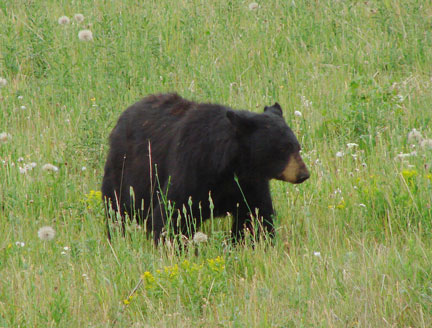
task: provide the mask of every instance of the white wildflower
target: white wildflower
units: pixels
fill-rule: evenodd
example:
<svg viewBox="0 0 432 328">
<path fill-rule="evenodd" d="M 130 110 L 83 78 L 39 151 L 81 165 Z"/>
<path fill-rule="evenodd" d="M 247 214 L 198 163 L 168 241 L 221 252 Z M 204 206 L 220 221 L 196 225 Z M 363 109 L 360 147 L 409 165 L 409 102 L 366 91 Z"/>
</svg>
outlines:
<svg viewBox="0 0 432 328">
<path fill-rule="evenodd" d="M 26 174 L 27 172 L 27 170 L 25 166 L 23 167 L 19 167 L 19 172 L 22 174 Z"/>
<path fill-rule="evenodd" d="M 25 110 L 26 108 L 27 107 L 23 105 L 19 108 L 21 108 L 21 110 Z"/>
<path fill-rule="evenodd" d="M 23 96 L 21 94 L 19 97 L 18 95 L 18 100 L 23 100 Z"/>
<path fill-rule="evenodd" d="M 432 139 L 424 139 L 420 142 L 420 146 L 423 148 L 430 149 L 432 149 Z"/>
<path fill-rule="evenodd" d="M 77 13 L 74 15 L 74 19 L 79 23 L 83 21 L 84 19 L 84 15 L 79 13 Z"/>
<path fill-rule="evenodd" d="M 19 162 L 25 161 L 24 160 L 24 158 L 22 157 L 20 157 L 16 160 Z"/>
<path fill-rule="evenodd" d="M 209 237 L 205 234 L 201 232 L 196 232 L 193 238 L 193 242 L 196 244 L 203 243 L 207 242 L 208 238 Z"/>
<path fill-rule="evenodd" d="M 85 171 L 87 169 L 86 166 L 83 166 L 81 169 L 81 171 Z"/>
<path fill-rule="evenodd" d="M 38 231 L 38 236 L 41 240 L 48 241 L 52 240 L 55 236 L 55 231 L 52 227 L 48 226 L 43 226 L 45 227 L 41 227 Z"/>
<path fill-rule="evenodd" d="M 253 2 L 249 4 L 249 10 L 255 10 L 259 8 L 259 4 L 255 2 Z"/>
<path fill-rule="evenodd" d="M 302 117 L 302 113 L 301 112 L 296 110 L 294 113 L 294 115 L 298 117 Z"/>
<path fill-rule="evenodd" d="M 347 146 L 349 149 L 356 147 L 358 147 L 358 144 L 354 143 L 348 143 Z"/>
<path fill-rule="evenodd" d="M 316 251 L 312 254 L 316 257 L 321 257 L 321 253 L 318 251 Z"/>
<path fill-rule="evenodd" d="M 11 135 L 10 134 L 6 132 L 2 132 L 1 134 L 0 132 L 0 143 L 5 143 L 11 139 Z"/>
<path fill-rule="evenodd" d="M 311 107 L 313 103 L 307 99 L 306 98 L 305 96 L 301 96 L 301 101 L 303 106 L 306 107 Z"/>
<path fill-rule="evenodd" d="M 78 34 L 79 39 L 82 41 L 92 41 L 93 39 L 93 35 L 91 31 L 89 30 L 81 30 Z"/>
<path fill-rule="evenodd" d="M 23 242 L 18 241 L 14 244 L 19 247 L 24 247 L 25 245 L 25 243 Z"/>
<path fill-rule="evenodd" d="M 415 151 L 410 152 L 412 153 L 399 153 L 395 158 L 395 160 L 404 160 L 406 158 L 414 156 L 417 156 L 417 152 Z"/>
<path fill-rule="evenodd" d="M 339 150 L 336 154 L 336 157 L 340 158 L 344 156 L 344 153 L 340 151 Z"/>
<path fill-rule="evenodd" d="M 66 251 L 69 251 L 70 249 L 70 247 L 66 246 L 62 248 Z"/>
<path fill-rule="evenodd" d="M 394 158 L 397 159 L 402 160 L 406 158 L 411 156 L 411 154 L 407 153 L 400 153 Z"/>
<path fill-rule="evenodd" d="M 46 164 L 42 166 L 42 170 L 46 171 L 50 171 L 57 172 L 59 170 L 57 166 L 53 165 L 48 163 L 49 164 Z"/>
<path fill-rule="evenodd" d="M 366 208 L 366 205 L 362 203 L 358 204 L 359 208 L 360 207 Z"/>
<path fill-rule="evenodd" d="M 70 23 L 70 19 L 66 16 L 62 16 L 58 19 L 58 23 L 61 25 L 65 25 Z"/>
</svg>

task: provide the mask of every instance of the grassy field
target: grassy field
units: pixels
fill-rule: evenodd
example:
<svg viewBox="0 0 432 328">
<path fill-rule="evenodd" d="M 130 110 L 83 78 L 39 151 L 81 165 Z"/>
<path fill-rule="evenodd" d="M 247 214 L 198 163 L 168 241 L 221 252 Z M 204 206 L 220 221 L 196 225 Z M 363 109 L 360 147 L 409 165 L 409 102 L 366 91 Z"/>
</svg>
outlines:
<svg viewBox="0 0 432 328">
<path fill-rule="evenodd" d="M 96 0 L 92 1 L 17 0 L 0 2 L 0 82 L 0 192 L 0 327 L 432 327 L 432 149 L 427 139 L 432 137 L 432 3 L 418 0 L 347 1 L 296 1 L 268 0 L 251 10 L 247 1 L 133 1 Z M 220 103 L 257 112 L 276 101 L 282 105 L 287 122 L 297 134 L 303 146 L 303 156 L 313 176 L 305 183 L 297 186 L 275 181 L 271 186 L 277 214 L 277 237 L 274 246 L 228 248 L 229 218 L 216 219 L 203 227 L 210 240 L 199 246 L 199 256 L 192 251 L 177 256 L 169 246 L 154 248 L 138 226 L 129 224 L 127 238 L 122 238 L 117 230 L 111 247 L 106 240 L 102 206 L 98 197 L 108 145 L 107 138 L 122 110 L 149 93 L 173 91 L 193 100 Z M 38 236 L 39 228 L 50 225 L 57 232 L 53 240 L 43 241 Z M 88 28 L 94 39 L 82 42 L 77 34 Z M 423 138 L 407 138 L 414 127 Z M 65 14 L 71 21 L 60 25 L 58 19 Z M 78 12 L 85 16 L 82 23 L 72 17 Z M 57 171 L 43 166 L 48 163 L 57 166 Z"/>
</svg>

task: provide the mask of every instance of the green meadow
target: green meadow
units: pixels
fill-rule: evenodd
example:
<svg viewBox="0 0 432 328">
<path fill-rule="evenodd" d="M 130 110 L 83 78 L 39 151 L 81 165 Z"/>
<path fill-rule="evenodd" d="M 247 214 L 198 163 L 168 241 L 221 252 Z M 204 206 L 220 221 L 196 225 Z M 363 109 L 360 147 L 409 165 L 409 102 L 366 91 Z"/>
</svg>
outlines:
<svg viewBox="0 0 432 328">
<path fill-rule="evenodd" d="M 259 1 L 257 6 L 247 1 L 160 0 L 84 1 L 0 0 L 0 263 L 0 327 L 432 327 L 432 4 L 422 0 L 321 1 L 277 0 Z M 128 224 L 125 239 L 114 223 L 112 245 L 107 242 L 102 202 L 99 193 L 110 132 L 122 111 L 145 95 L 171 91 L 198 102 L 213 102 L 257 112 L 277 101 L 283 107 L 285 119 L 302 143 L 302 155 L 311 172 L 311 178 L 299 186 L 273 180 L 272 194 L 277 215 L 275 243 L 232 247 L 229 242 L 230 217 L 216 218 L 201 227 L 209 240 L 179 254 L 168 244 L 156 248 L 136 223 Z M 46 225 L 56 230 L 53 240 L 41 240 L 37 231 Z M 88 29 L 87 40 L 80 40 L 78 33 Z M 84 15 L 81 23 L 73 16 L 77 13 Z"/>
</svg>

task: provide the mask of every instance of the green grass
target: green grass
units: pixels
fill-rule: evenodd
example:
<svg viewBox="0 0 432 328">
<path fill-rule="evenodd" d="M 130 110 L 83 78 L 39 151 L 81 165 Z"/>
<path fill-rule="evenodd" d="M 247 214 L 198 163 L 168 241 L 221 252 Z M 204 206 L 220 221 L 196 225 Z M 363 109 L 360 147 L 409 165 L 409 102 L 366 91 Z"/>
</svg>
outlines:
<svg viewBox="0 0 432 328">
<path fill-rule="evenodd" d="M 415 127 L 426 137 L 432 138 L 432 92 L 432 3 L 418 0 L 348 1 L 260 1 L 260 9 L 249 11 L 247 1 L 76 1 L 17 1 L 0 1 L 0 75 L 9 83 L 0 89 L 0 133 L 7 132 L 12 138 L 0 147 L 0 327 L 428 327 L 432 326 L 432 151 L 410 143 L 406 135 Z M 218 219 L 203 226 L 210 239 L 195 256 L 193 251 L 178 256 L 169 246 L 155 248 L 136 225 L 128 226 L 128 238 L 121 238 L 116 228 L 112 249 L 106 240 L 101 205 L 89 192 L 100 188 L 109 133 L 123 109 L 149 93 L 175 91 L 190 99 L 220 103 L 257 112 L 277 101 L 283 106 L 286 120 L 302 141 L 304 158 L 313 174 L 306 183 L 296 186 L 272 181 L 273 198 L 278 215 L 275 246 L 226 248 L 230 220 Z M 79 12 L 86 16 L 82 24 L 59 25 L 57 19 L 64 14 L 70 17 Z M 36 231 L 47 224 L 57 231 L 54 241 L 40 241 Z M 93 42 L 81 42 L 77 33 L 86 27 L 93 31 Z M 58 172 L 42 171 L 42 166 L 48 162 L 60 167 Z M 397 154 L 417 151 L 417 156 L 395 161 Z M 18 167 L 33 162 L 38 165 L 23 175 Z M 145 271 L 144 283 L 128 298 Z M 302 112 L 302 118 L 294 116 L 295 109 Z M 359 144 L 349 150 L 347 143 Z"/>
</svg>

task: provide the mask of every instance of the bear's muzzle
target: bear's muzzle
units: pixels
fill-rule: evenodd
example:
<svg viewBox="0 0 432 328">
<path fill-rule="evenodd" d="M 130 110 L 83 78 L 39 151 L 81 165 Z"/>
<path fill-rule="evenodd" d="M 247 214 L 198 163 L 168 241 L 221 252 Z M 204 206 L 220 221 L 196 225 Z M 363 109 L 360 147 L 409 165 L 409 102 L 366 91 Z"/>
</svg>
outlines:
<svg viewBox="0 0 432 328">
<path fill-rule="evenodd" d="M 284 181 L 296 184 L 302 183 L 310 177 L 310 174 L 298 151 L 290 156 L 289 160 L 282 173 L 278 179 Z"/>
</svg>

